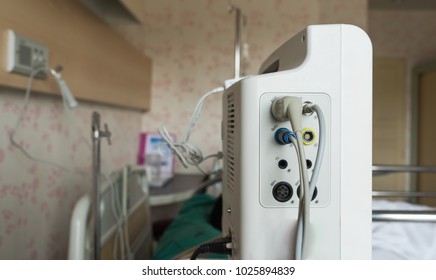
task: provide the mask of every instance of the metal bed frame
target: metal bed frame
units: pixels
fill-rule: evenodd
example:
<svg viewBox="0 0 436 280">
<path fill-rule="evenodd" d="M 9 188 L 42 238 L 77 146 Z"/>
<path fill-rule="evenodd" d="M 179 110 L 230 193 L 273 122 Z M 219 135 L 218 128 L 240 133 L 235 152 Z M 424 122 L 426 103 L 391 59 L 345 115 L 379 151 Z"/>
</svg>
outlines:
<svg viewBox="0 0 436 280">
<path fill-rule="evenodd" d="M 425 211 L 407 210 L 373 210 L 372 217 L 373 222 L 436 222 L 436 210 Z M 372 167 L 373 175 L 374 176 L 396 173 L 436 173 L 436 166 L 415 166 L 393 165 L 375 165 Z M 423 197 L 428 198 L 436 198 L 436 192 L 410 192 L 388 191 L 373 191 L 371 195 L 375 198 L 390 197 L 417 198 Z"/>
</svg>

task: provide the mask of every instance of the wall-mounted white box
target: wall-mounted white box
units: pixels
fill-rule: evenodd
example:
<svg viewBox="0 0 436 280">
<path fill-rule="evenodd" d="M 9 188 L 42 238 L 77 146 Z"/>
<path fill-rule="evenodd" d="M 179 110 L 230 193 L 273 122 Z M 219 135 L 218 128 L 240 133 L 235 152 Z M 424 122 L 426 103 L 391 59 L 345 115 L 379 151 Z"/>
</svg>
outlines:
<svg viewBox="0 0 436 280">
<path fill-rule="evenodd" d="M 39 78 L 45 78 L 47 74 L 48 62 L 48 47 L 38 42 L 21 35 L 11 30 L 7 30 L 7 64 L 6 68 L 8 72 L 12 72 L 30 76 L 33 70 L 40 69 L 40 71 L 34 75 Z"/>
</svg>

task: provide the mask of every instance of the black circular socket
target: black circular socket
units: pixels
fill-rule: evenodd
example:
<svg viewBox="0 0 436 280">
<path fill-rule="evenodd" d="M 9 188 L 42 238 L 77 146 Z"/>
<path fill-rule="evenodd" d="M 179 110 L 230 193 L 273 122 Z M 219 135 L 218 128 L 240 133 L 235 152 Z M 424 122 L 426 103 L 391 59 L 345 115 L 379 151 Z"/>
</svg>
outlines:
<svg viewBox="0 0 436 280">
<path fill-rule="evenodd" d="M 317 187 L 315 187 L 312 197 L 311 201 L 313 201 L 317 196 L 318 192 Z M 301 186 L 298 186 L 297 191 L 297 197 L 300 198 L 300 193 L 301 189 L 300 191 Z"/>
<path fill-rule="evenodd" d="M 279 160 L 278 165 L 279 168 L 282 169 L 286 169 L 288 166 L 288 162 L 286 160 L 282 159 L 283 160 Z"/>
<path fill-rule="evenodd" d="M 286 202 L 290 200 L 292 198 L 293 194 L 293 190 L 290 184 L 286 182 L 278 182 L 273 188 L 272 192 L 275 199 L 280 202 Z"/>
<path fill-rule="evenodd" d="M 312 166 L 313 165 L 311 160 L 306 159 L 306 163 L 307 169 L 310 169 Z"/>
</svg>

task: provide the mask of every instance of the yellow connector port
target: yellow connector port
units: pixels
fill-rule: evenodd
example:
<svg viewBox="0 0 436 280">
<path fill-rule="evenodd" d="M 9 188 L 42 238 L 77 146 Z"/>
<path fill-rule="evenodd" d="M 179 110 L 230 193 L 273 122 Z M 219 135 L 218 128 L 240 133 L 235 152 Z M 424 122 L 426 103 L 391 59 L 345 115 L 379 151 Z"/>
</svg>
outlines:
<svg viewBox="0 0 436 280">
<path fill-rule="evenodd" d="M 308 128 L 304 128 L 302 132 L 302 136 L 303 144 L 306 145 L 312 145 L 314 143 L 316 139 L 316 135 L 313 129 Z"/>
</svg>

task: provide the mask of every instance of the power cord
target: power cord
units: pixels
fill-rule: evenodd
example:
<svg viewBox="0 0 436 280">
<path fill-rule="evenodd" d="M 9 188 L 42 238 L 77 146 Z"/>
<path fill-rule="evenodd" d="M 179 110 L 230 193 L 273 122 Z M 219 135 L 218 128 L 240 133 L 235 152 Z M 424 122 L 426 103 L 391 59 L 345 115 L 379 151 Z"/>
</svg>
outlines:
<svg viewBox="0 0 436 280">
<path fill-rule="evenodd" d="M 320 169 L 323 158 L 325 147 L 326 130 L 325 119 L 323 113 L 321 109 L 318 105 L 309 104 L 305 104 L 303 107 L 303 113 L 306 114 L 316 113 L 318 117 L 319 135 L 319 140 L 317 152 L 316 159 L 311 179 L 309 185 L 309 195 L 306 195 L 307 200 L 311 199 L 313 196 L 318 178 L 319 177 Z M 302 223 L 303 219 L 299 217 L 297 226 L 296 249 L 295 253 L 296 259 L 302 259 L 303 253 L 303 242 L 304 238 L 303 234 L 308 231 L 303 231 L 304 226 Z M 302 214 L 299 212 L 299 216 Z"/>
<path fill-rule="evenodd" d="M 286 137 L 293 143 L 296 150 L 299 165 L 300 185 L 300 198 L 298 211 L 296 240 L 295 249 L 295 257 L 298 261 L 303 258 L 303 253 L 304 243 L 308 234 L 310 217 L 310 195 L 310 187 L 308 177 L 306 161 L 302 137 L 302 113 L 303 106 L 301 97 L 284 97 L 274 100 L 271 108 L 271 112 L 274 118 L 279 121 L 290 121 L 294 135 Z"/>
<path fill-rule="evenodd" d="M 295 250 L 295 259 L 303 259 L 303 250 L 305 238 L 308 231 L 309 221 L 310 201 L 313 196 L 318 178 L 320 173 L 320 169 L 323 158 L 325 148 L 326 130 L 325 118 L 320 106 L 309 103 L 301 104 L 301 99 L 294 97 L 280 98 L 274 101 L 272 107 L 272 113 L 274 118 L 280 121 L 290 120 L 292 128 L 297 131 L 293 133 L 285 129 L 276 134 L 278 142 L 288 143 L 292 142 L 296 150 L 297 156 L 299 160 L 299 165 L 300 179 L 302 187 L 300 193 L 300 200 L 297 224 L 297 228 Z M 311 115 L 314 111 L 318 116 L 319 134 L 319 141 L 315 164 L 310 182 L 307 185 L 307 167 L 305 163 L 304 148 L 302 144 L 301 129 L 301 115 Z"/>
<path fill-rule="evenodd" d="M 27 108 L 31 91 L 33 79 L 39 72 L 43 71 L 47 71 L 48 69 L 44 67 L 38 67 L 31 72 L 28 79 L 23 105 L 20 112 L 19 116 L 15 125 L 9 136 L 10 141 L 12 145 L 22 152 L 23 155 L 29 159 L 38 163 L 39 163 L 55 167 L 69 173 L 73 172 L 66 167 L 60 164 L 45 160 L 37 158 L 32 155 L 28 152 L 15 140 L 15 136 L 20 126 Z"/>
<path fill-rule="evenodd" d="M 210 242 L 201 245 L 195 250 L 191 256 L 190 260 L 196 260 L 199 255 L 209 253 L 224 254 L 231 255 L 232 251 L 231 247 L 231 243 L 232 239 L 228 236 L 229 237 L 220 238 Z"/>
<path fill-rule="evenodd" d="M 321 164 L 322 163 L 325 149 L 326 127 L 325 118 L 321 108 L 315 104 L 307 103 L 303 105 L 303 114 L 311 114 L 314 112 L 316 113 L 318 118 L 319 132 L 319 140 L 317 152 L 316 159 L 309 187 L 310 191 L 310 197 L 312 197 L 315 190 L 316 184 L 319 176 Z"/>
<path fill-rule="evenodd" d="M 219 159 L 223 157 L 221 152 L 203 157 L 201 150 L 197 146 L 193 144 L 189 143 L 189 141 L 192 131 L 196 124 L 199 118 L 206 99 L 211 95 L 224 92 L 225 88 L 223 87 L 218 87 L 209 91 L 202 96 L 198 102 L 191 117 L 191 119 L 187 128 L 184 140 L 181 142 L 175 142 L 167 130 L 164 126 L 158 129 L 159 133 L 168 146 L 172 152 L 176 154 L 183 166 L 187 169 L 189 165 L 195 166 L 202 174 L 208 175 L 209 173 L 203 170 L 200 165 L 202 163 L 206 160 L 211 158 L 215 158 Z"/>
</svg>

